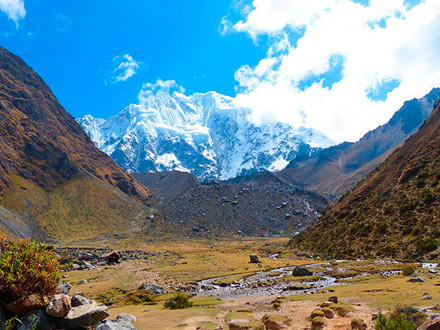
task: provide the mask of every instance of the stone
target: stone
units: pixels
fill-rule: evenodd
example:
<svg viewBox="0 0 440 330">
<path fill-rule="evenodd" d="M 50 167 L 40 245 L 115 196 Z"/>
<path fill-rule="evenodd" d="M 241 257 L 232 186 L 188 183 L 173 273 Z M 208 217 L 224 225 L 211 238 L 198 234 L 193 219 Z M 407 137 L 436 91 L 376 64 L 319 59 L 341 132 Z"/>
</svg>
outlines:
<svg viewBox="0 0 440 330">
<path fill-rule="evenodd" d="M 58 286 L 57 291 L 58 294 L 68 294 L 72 287 L 72 285 L 71 284 L 67 282 L 61 281 Z"/>
<path fill-rule="evenodd" d="M 69 312 L 72 306 L 71 305 L 71 299 L 68 295 L 64 294 L 55 294 L 51 299 L 47 307 L 46 308 L 46 313 L 51 316 L 59 318 L 65 317 Z"/>
<path fill-rule="evenodd" d="M 77 285 L 81 285 L 88 284 L 88 280 L 81 280 L 77 282 Z"/>
<path fill-rule="evenodd" d="M 132 315 L 125 313 L 120 313 L 115 321 L 105 321 L 99 325 L 96 329 L 97 330 L 138 330 L 130 323 L 136 321 L 136 317 Z"/>
<path fill-rule="evenodd" d="M 423 295 L 423 300 L 432 300 L 432 295 L 431 297 L 428 293 L 427 295 Z"/>
<path fill-rule="evenodd" d="M 104 260 L 109 264 L 119 263 L 121 256 L 119 252 L 117 251 L 114 251 L 107 253 L 100 256 L 100 260 Z"/>
<path fill-rule="evenodd" d="M 79 307 L 72 307 L 68 314 L 62 319 L 57 319 L 57 325 L 62 328 L 70 329 L 74 329 L 84 327 L 95 325 L 99 323 L 104 319 L 110 315 L 108 308 L 104 305 L 92 301 L 92 303 L 78 306 Z"/>
<path fill-rule="evenodd" d="M 29 313 L 19 319 L 21 323 L 17 326 L 17 330 L 27 330 L 36 329 L 53 330 L 56 328 L 56 324 L 53 318 L 49 316 L 42 310 L 37 310 L 39 311 L 34 311 Z"/>
<path fill-rule="evenodd" d="M 81 268 L 81 266 L 75 263 L 73 265 L 72 263 L 71 270 L 80 270 Z"/>
<path fill-rule="evenodd" d="M 254 254 L 251 254 L 250 257 L 250 263 L 252 263 L 257 264 L 262 262 L 259 259 L 258 255 Z"/>
<path fill-rule="evenodd" d="M 300 277 L 305 276 L 311 276 L 314 274 L 305 267 L 303 266 L 296 266 L 293 271 L 292 274 L 294 276 Z"/>
<path fill-rule="evenodd" d="M 277 330 L 288 329 L 291 324 L 291 320 L 285 316 L 278 314 L 272 313 L 268 313 L 263 316 L 262 321 L 264 325 L 266 330 Z"/>
<path fill-rule="evenodd" d="M 410 279 L 409 278 L 408 282 L 419 283 L 424 283 L 425 281 L 425 280 L 419 277 L 414 277 Z"/>
<path fill-rule="evenodd" d="M 48 305 L 49 299 L 47 296 L 39 294 L 33 294 L 16 301 L 11 302 L 6 305 L 6 309 L 11 312 L 19 315 L 28 313 L 39 309 L 44 308 Z"/>
<path fill-rule="evenodd" d="M 334 311 L 330 308 L 323 308 L 322 310 L 324 313 L 325 318 L 330 319 L 334 318 Z"/>
<path fill-rule="evenodd" d="M 365 321 L 361 318 L 351 319 L 351 329 L 354 330 L 367 330 L 367 326 L 368 327 Z"/>
<path fill-rule="evenodd" d="M 142 287 L 142 290 L 149 290 L 153 292 L 154 294 L 161 295 L 165 293 L 165 291 L 163 287 L 159 285 L 150 283 L 146 284 L 145 283 Z"/>
<path fill-rule="evenodd" d="M 421 326 L 416 329 L 418 330 L 440 330 L 440 317 L 439 315 L 435 315 L 433 316 L 422 324 Z"/>
<path fill-rule="evenodd" d="M 92 300 L 89 299 L 85 297 L 82 294 L 76 293 L 72 296 L 71 301 L 71 303 L 72 307 L 76 307 L 89 304 L 92 304 Z"/>
<path fill-rule="evenodd" d="M 332 296 L 327 300 L 330 302 L 337 304 L 338 302 L 338 297 L 334 296 Z"/>
</svg>

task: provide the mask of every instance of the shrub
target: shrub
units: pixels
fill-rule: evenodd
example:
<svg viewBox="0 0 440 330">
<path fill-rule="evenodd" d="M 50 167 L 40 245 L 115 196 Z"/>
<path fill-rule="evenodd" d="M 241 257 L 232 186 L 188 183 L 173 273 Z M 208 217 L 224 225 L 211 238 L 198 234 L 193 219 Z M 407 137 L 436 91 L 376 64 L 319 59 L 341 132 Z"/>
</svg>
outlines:
<svg viewBox="0 0 440 330">
<path fill-rule="evenodd" d="M 17 241 L 7 241 L 4 235 L 0 235 L 0 297 L 6 302 L 16 300 L 34 293 L 48 295 L 55 293 L 60 279 L 60 272 L 61 268 L 55 255 L 52 251 L 48 251 L 45 245 L 36 241 L 25 240 Z"/>
<path fill-rule="evenodd" d="M 403 276 L 410 276 L 414 274 L 415 273 L 415 269 L 411 267 L 408 267 L 404 269 L 403 270 L 402 272 Z"/>
<path fill-rule="evenodd" d="M 430 238 L 421 242 L 419 245 L 419 251 L 422 253 L 428 253 L 436 250 L 438 246 L 437 242 Z"/>
<path fill-rule="evenodd" d="M 179 293 L 174 297 L 169 299 L 164 303 L 164 307 L 170 309 L 184 309 L 192 307 L 193 303 L 189 301 L 190 297 L 185 295 L 181 293 Z"/>
<path fill-rule="evenodd" d="M 386 316 L 380 313 L 379 314 L 375 324 L 374 329 L 379 330 L 415 330 L 414 322 L 408 321 L 402 316 L 400 315 L 394 315 Z"/>
</svg>

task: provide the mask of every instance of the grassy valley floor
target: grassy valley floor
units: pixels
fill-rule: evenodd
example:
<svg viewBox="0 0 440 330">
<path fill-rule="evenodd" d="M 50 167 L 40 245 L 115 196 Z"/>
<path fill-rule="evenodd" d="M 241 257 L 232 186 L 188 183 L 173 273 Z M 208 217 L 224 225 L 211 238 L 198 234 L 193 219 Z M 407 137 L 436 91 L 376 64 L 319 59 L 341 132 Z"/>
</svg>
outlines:
<svg viewBox="0 0 440 330">
<path fill-rule="evenodd" d="M 216 329 L 219 325 L 228 330 L 228 321 L 244 319 L 259 322 L 266 313 L 273 313 L 272 317 L 285 316 L 290 319 L 289 329 L 299 329 L 310 328 L 309 314 L 332 296 L 339 297 L 338 309 L 334 306 L 334 318 L 324 320 L 330 329 L 347 329 L 352 319 L 361 318 L 371 325 L 373 312 L 392 310 L 400 306 L 418 306 L 436 312 L 440 303 L 440 277 L 436 267 L 422 268 L 420 264 L 365 261 L 319 261 L 293 255 L 286 249 L 287 239 L 238 238 L 234 240 L 206 239 L 145 241 L 137 238 L 115 241 L 104 241 L 93 244 L 81 244 L 96 248 L 130 249 L 149 251 L 149 257 L 145 259 L 125 261 L 117 265 L 101 266 L 94 269 L 66 272 L 64 280 L 73 284 L 72 292 L 81 292 L 109 306 L 113 318 L 123 311 L 134 315 L 138 318 L 134 325 L 141 329 Z M 193 307 L 181 310 L 170 310 L 163 307 L 164 302 L 175 295 L 176 290 L 192 295 Z M 166 294 L 145 298 L 135 291 L 144 283 L 155 283 L 164 287 Z M 313 272 L 313 276 L 292 276 L 292 269 L 298 265 L 306 265 Z M 419 283 L 409 282 L 410 276 L 403 276 L 401 270 L 414 267 L 417 275 L 426 281 Z M 257 254 L 262 261 L 258 264 L 249 264 L 249 254 Z"/>
</svg>

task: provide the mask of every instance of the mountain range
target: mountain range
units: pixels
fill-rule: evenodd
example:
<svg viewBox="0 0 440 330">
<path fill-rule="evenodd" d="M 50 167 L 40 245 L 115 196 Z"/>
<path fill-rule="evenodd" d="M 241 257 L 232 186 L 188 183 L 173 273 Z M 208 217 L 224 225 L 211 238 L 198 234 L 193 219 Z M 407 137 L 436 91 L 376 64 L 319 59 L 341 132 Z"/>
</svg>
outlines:
<svg viewBox="0 0 440 330">
<path fill-rule="evenodd" d="M 90 114 L 77 120 L 89 135 L 96 146 L 109 155 L 122 167 L 131 172 L 151 172 L 176 170 L 193 173 L 199 180 L 219 179 L 224 180 L 265 170 L 275 171 L 280 170 L 298 156 L 309 156 L 321 148 L 334 144 L 320 132 L 302 127 L 295 128 L 288 124 L 277 122 L 270 122 L 259 125 L 252 123 L 250 110 L 237 107 L 232 98 L 213 92 L 188 96 L 180 93 L 160 90 L 154 93 L 144 94 L 139 103 L 130 105 L 117 115 L 106 120 L 93 118 Z"/>
<path fill-rule="evenodd" d="M 440 102 L 437 102 L 435 110 L 418 131 L 388 157 L 385 162 L 372 172 L 323 217 L 306 231 L 295 238 L 291 243 L 292 247 L 330 256 L 359 257 L 386 257 L 416 259 L 422 257 L 436 259 L 439 255 L 438 248 L 440 213 Z"/>
</svg>

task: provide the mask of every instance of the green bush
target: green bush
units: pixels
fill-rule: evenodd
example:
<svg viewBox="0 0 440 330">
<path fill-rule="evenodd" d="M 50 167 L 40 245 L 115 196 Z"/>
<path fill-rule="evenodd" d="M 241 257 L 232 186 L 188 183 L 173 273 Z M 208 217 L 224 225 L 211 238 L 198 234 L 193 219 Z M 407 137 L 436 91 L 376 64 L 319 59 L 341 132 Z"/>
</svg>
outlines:
<svg viewBox="0 0 440 330">
<path fill-rule="evenodd" d="M 402 316 L 400 315 L 394 315 L 386 316 L 380 313 L 379 314 L 375 324 L 374 329 L 379 330 L 415 330 L 414 322 L 408 321 Z"/>
<path fill-rule="evenodd" d="M 0 296 L 5 303 L 16 300 L 35 293 L 39 294 L 50 295 L 55 293 L 61 277 L 59 272 L 61 268 L 55 255 L 52 251 L 48 251 L 45 245 L 39 242 L 27 240 L 15 241 L 7 241 L 5 237 L 0 234 Z"/>
<path fill-rule="evenodd" d="M 403 276 L 410 276 L 414 274 L 415 273 L 415 269 L 411 267 L 408 267 L 404 269 L 403 270 L 402 272 Z"/>
<path fill-rule="evenodd" d="M 164 303 L 164 307 L 170 309 L 184 309 L 192 307 L 193 303 L 189 301 L 190 297 L 185 295 L 181 293 L 179 293 L 174 297 L 169 299 Z"/>
<path fill-rule="evenodd" d="M 434 251 L 438 248 L 438 245 L 436 241 L 430 238 L 421 242 L 418 247 L 419 247 L 419 251 L 422 253 L 428 253 Z"/>
</svg>

